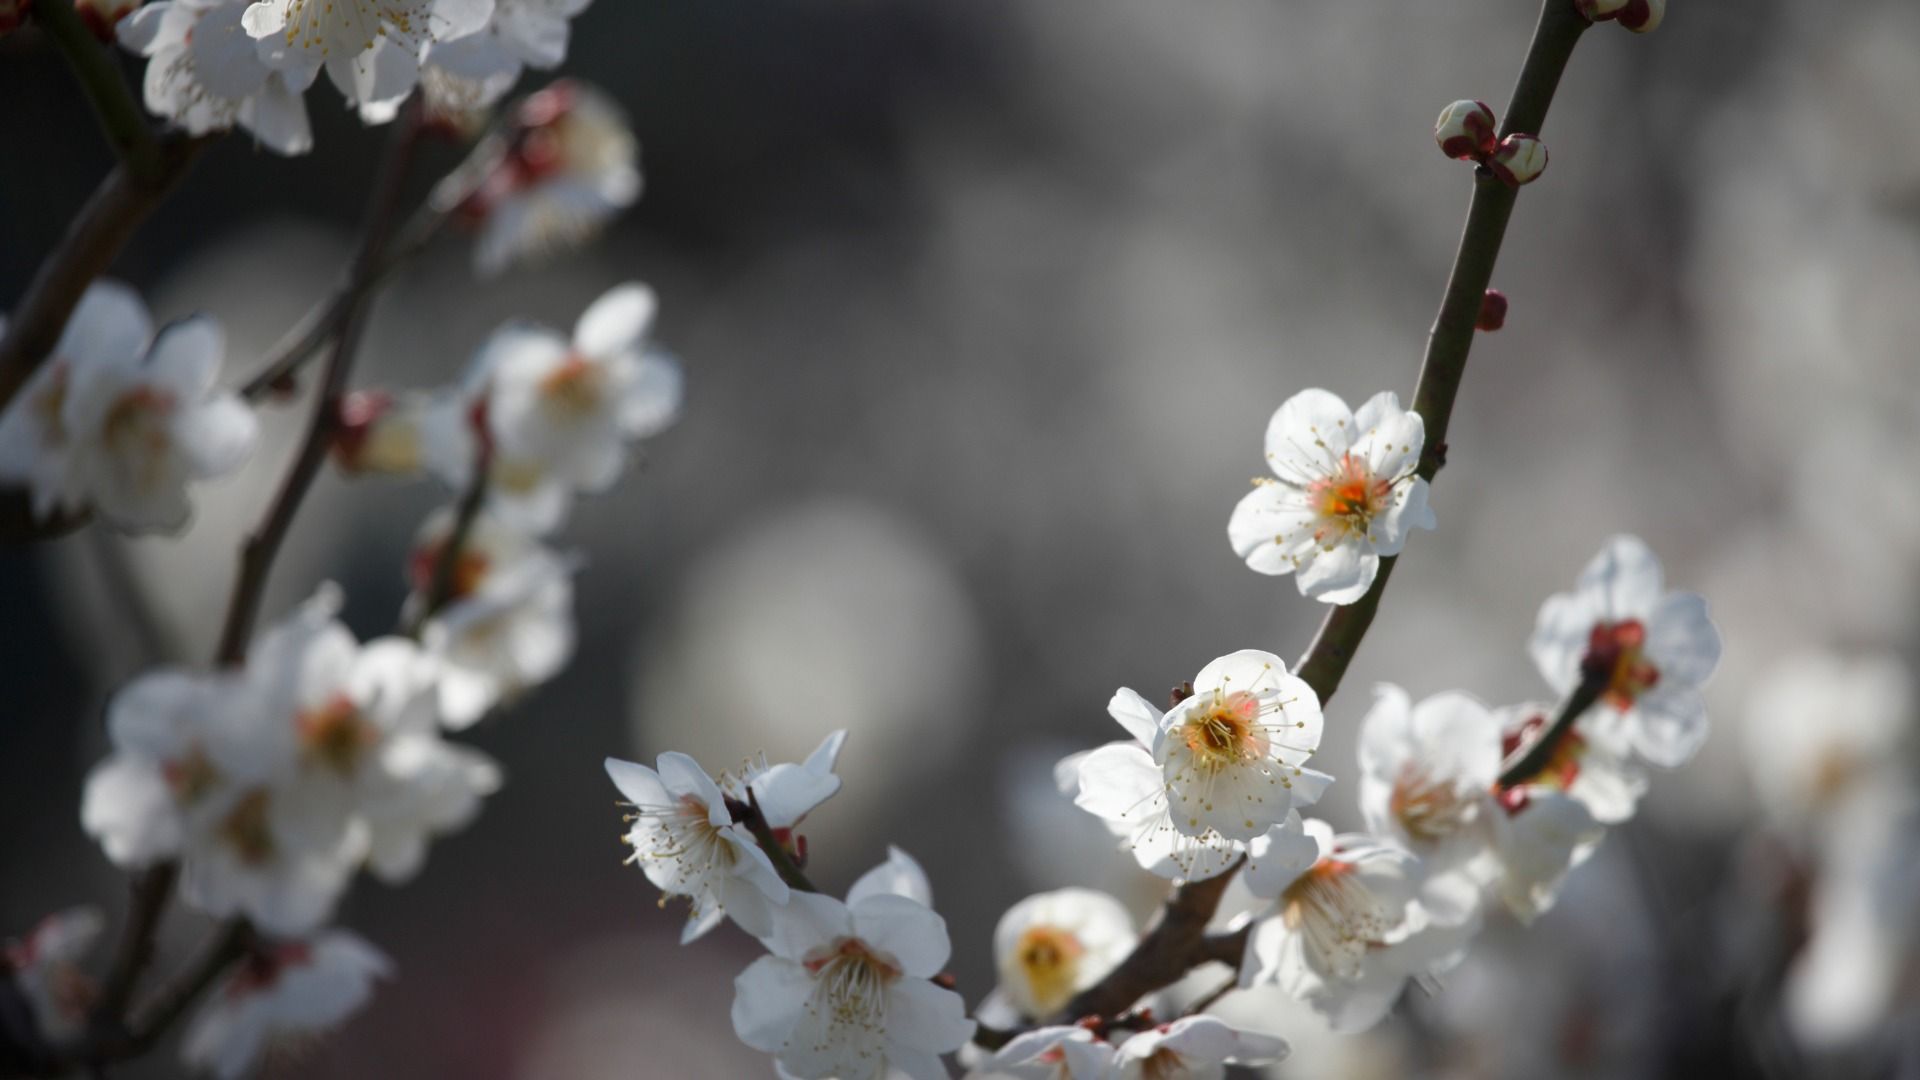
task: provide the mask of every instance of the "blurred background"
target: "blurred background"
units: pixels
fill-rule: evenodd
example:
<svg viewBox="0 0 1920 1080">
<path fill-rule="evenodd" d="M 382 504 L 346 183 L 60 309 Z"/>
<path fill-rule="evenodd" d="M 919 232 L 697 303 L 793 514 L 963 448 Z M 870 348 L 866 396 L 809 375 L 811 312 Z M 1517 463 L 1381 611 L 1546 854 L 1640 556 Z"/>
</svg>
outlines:
<svg viewBox="0 0 1920 1080">
<path fill-rule="evenodd" d="M 688 410 L 613 494 L 580 502 L 561 543 L 582 553 L 580 651 L 565 674 L 467 737 L 505 765 L 507 787 L 401 891 L 360 880 L 340 917 L 397 958 L 399 978 L 334 1038 L 273 1066 L 282 1077 L 446 1076 L 551 1080 L 762 1077 L 770 1066 L 730 1033 L 731 980 L 758 949 L 730 928 L 689 949 L 618 841 L 622 827 L 600 759 L 685 749 L 717 771 L 758 751 L 793 760 L 833 728 L 850 728 L 842 794 L 808 820 L 814 879 L 838 891 L 897 843 L 928 867 L 969 1001 L 992 987 L 990 933 L 1001 911 L 1027 893 L 1074 883 L 1110 889 L 1147 916 L 1162 890 L 1049 786 L 1056 757 L 1118 736 L 1103 707 L 1117 685 L 1158 697 L 1216 655 L 1249 646 L 1297 655 L 1324 609 L 1244 567 L 1225 543 L 1227 513 L 1258 472 L 1268 414 L 1299 387 L 1408 394 L 1466 206 L 1468 171 L 1433 150 L 1432 117 L 1460 96 L 1503 105 L 1537 11 L 1531 0 L 1319 4 L 1278 0 L 599 2 L 577 21 L 568 72 L 616 95 L 641 137 L 647 192 L 588 252 L 479 284 L 456 237 L 404 272 L 378 305 L 357 383 L 425 388 L 451 379 L 496 322 L 515 313 L 564 327 L 607 286 L 638 278 L 662 295 L 659 338 L 686 361 Z M 1649 38 L 1599 26 L 1576 54 L 1545 133 L 1553 166 L 1519 203 L 1495 282 L 1513 302 L 1506 329 L 1478 340 L 1433 500 L 1442 528 L 1416 537 L 1329 718 L 1319 764 L 1342 777 L 1320 812 L 1358 826 L 1353 735 L 1378 680 L 1508 703 L 1546 696 L 1523 647 L 1536 611 L 1615 531 L 1638 532 L 1664 557 L 1670 586 L 1707 594 L 1727 642 L 1701 757 L 1669 775 L 1529 931 L 1497 918 L 1465 966 L 1366 1036 L 1337 1037 L 1270 997 L 1229 998 L 1234 1017 L 1294 1041 L 1287 1077 L 1920 1076 L 1920 835 L 1913 812 L 1910 668 L 1920 642 L 1920 123 L 1920 9 L 1908 0 L 1756 3 L 1678 3 Z M 0 937 L 74 902 L 124 905 L 124 881 L 78 827 L 80 784 L 104 751 L 103 702 L 147 665 L 208 657 L 239 543 L 283 466 L 300 414 L 270 411 L 266 450 L 243 477 L 204 490 L 188 537 L 124 543 L 94 531 L 0 558 Z M 322 85 L 311 95 L 319 152 L 288 161 L 224 139 L 115 265 L 165 318 L 204 308 L 226 322 L 236 377 L 322 292 L 345 260 L 380 143 Z M 73 82 L 46 44 L 20 33 L 1 43 L 0 294 L 7 306 L 109 164 Z M 333 578 L 363 636 L 392 627 L 411 533 L 446 494 L 428 482 L 347 481 L 326 474 L 274 573 L 269 619 Z M 189 950 L 200 927 L 176 913 L 165 956 Z M 420 193 L 459 156 L 444 146 L 420 168 Z M 173 1076 L 170 1053 L 114 1075 Z"/>
</svg>

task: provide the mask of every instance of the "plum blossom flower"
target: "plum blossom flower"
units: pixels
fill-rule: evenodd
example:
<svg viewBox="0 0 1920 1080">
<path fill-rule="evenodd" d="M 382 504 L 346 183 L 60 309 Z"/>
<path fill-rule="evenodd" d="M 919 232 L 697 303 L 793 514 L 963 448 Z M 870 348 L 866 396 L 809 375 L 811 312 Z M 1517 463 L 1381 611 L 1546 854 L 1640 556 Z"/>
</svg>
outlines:
<svg viewBox="0 0 1920 1080">
<path fill-rule="evenodd" d="M 392 977 L 392 962 L 369 942 L 345 930 L 328 930 L 306 940 L 264 945 L 255 950 L 215 988 L 186 1031 L 181 1050 L 185 1064 L 227 1080 L 242 1076 L 279 1047 L 332 1029 L 367 1003 L 375 980 Z"/>
<path fill-rule="evenodd" d="M 646 341 L 657 305 L 652 291 L 632 282 L 609 291 L 593 303 L 581 317 L 570 339 L 545 327 L 515 321 L 502 326 L 478 352 L 469 382 L 476 398 L 484 398 L 485 436 L 490 440 L 489 503 L 502 518 L 538 533 L 549 532 L 561 523 L 575 491 L 600 492 L 612 486 L 626 466 L 629 442 L 660 433 L 678 417 L 683 381 L 677 364 Z M 449 438 L 435 468 L 453 487 L 466 487 L 478 456 Z M 470 432 L 469 408 L 454 401 L 455 420 L 440 422 Z"/>
<path fill-rule="evenodd" d="M 1853 796 L 1905 762 L 1915 698 L 1911 671 L 1893 655 L 1846 657 L 1829 653 L 1804 653 L 1779 660 L 1751 692 L 1744 715 L 1744 746 L 1755 790 L 1768 793 L 1761 803 L 1784 825 L 1797 829 L 1838 811 Z"/>
<path fill-rule="evenodd" d="M 1015 1037 L 989 1059 L 986 1069 L 969 1076 L 1011 1077 L 1015 1080 L 1102 1080 L 1110 1075 L 1117 1049 L 1079 1024 L 1038 1028 Z"/>
<path fill-rule="evenodd" d="M 1131 916 L 1121 902 L 1106 894 L 1082 888 L 1067 888 L 1030 896 L 1008 909 L 998 922 L 993 938 L 999 990 L 1024 1017 L 1045 1018 L 1059 1011 L 1077 993 L 1097 983 L 1126 957 L 1137 939 Z"/>
<path fill-rule="evenodd" d="M 948 1075 L 938 1056 L 965 1045 L 975 1028 L 959 995 L 930 981 L 944 966 L 951 952 L 945 922 L 925 901 L 884 888 L 897 874 L 864 877 L 842 902 L 821 894 L 793 891 L 785 907 L 774 909 L 772 931 L 761 939 L 770 952 L 736 977 L 732 1018 L 736 1034 L 748 1045 L 775 1055 L 780 1069 L 802 1080 L 877 1080 L 899 1072 L 915 1080 L 942 1080 Z"/>
<path fill-rule="evenodd" d="M 482 141 L 467 161 L 434 192 L 434 205 L 479 230 L 473 265 L 480 276 L 495 276 L 514 264 L 583 244 L 639 197 L 641 186 L 637 143 L 619 107 L 603 93 L 574 81 L 561 79 L 520 103 L 506 129 Z"/>
<path fill-rule="evenodd" d="M 1119 1045 L 1105 1077 L 1115 1080 L 1223 1080 L 1227 1064 L 1248 1065 L 1273 1064 L 1288 1056 L 1290 1046 L 1281 1038 L 1239 1030 L 1215 1017 L 1197 1014 L 1133 1035 Z"/>
<path fill-rule="evenodd" d="M 1063 760 L 1059 770 L 1078 779 L 1076 804 L 1101 818 L 1132 852 L 1142 867 L 1169 879 L 1201 880 L 1226 871 L 1245 848 L 1245 840 L 1284 818 L 1291 806 L 1313 804 L 1333 778 L 1303 765 L 1320 739 L 1322 720 L 1316 695 L 1272 654 L 1247 650 L 1214 660 L 1194 680 L 1194 693 L 1164 715 L 1129 688 L 1116 692 L 1108 712 L 1135 738 Z"/>
<path fill-rule="evenodd" d="M 88 1015 L 98 994 L 98 987 L 79 965 L 93 949 L 104 928 L 104 917 L 93 907 L 78 907 L 47 915 L 23 941 L 8 942 L 0 954 L 0 972 L 7 974 L 31 1010 L 41 1041 L 53 1044 L 76 1037 L 84 1030 Z"/>
<path fill-rule="evenodd" d="M 1563 734 L 1547 765 L 1526 783 L 1492 786 L 1494 809 L 1488 812 L 1490 846 L 1470 869 L 1521 922 L 1530 922 L 1552 906 L 1568 873 L 1588 858 L 1604 836 L 1605 824 L 1627 820 L 1645 786 L 1645 776 L 1617 755 L 1607 743 L 1590 740 L 1579 726 Z M 1495 713 L 1502 732 L 1502 752 L 1508 756 L 1537 737 L 1548 726 L 1547 710 L 1538 705 L 1512 707 Z"/>
<path fill-rule="evenodd" d="M 144 304 L 132 290 L 117 282 L 99 281 L 87 289 L 51 354 L 0 415 L 0 481 L 27 485 L 36 517 L 90 508 L 127 531 L 178 531 L 189 519 L 188 484 L 236 471 L 252 450 L 258 425 L 253 414 L 235 395 L 214 388 L 224 346 L 222 330 L 210 317 L 194 317 L 169 324 L 155 333 Z"/>
<path fill-rule="evenodd" d="M 768 934 L 774 907 L 788 903 L 789 888 L 746 828 L 735 823 L 720 786 L 687 755 L 668 751 L 657 759 L 657 769 L 614 758 L 605 759 L 605 769 L 633 811 L 626 819 L 632 824 L 624 839 L 634 851 L 627 861 L 640 867 L 650 882 L 662 890 L 662 906 L 669 897 L 687 897 L 690 907 L 681 943 L 694 941 L 730 916 L 751 934 Z"/>
<path fill-rule="evenodd" d="M 725 774 L 718 780 L 728 797 L 747 803 L 750 792 L 768 826 L 778 833 L 792 830 L 813 810 L 839 791 L 842 781 L 833 770 L 847 733 L 843 728 L 830 733 L 803 762 L 768 764 L 763 755 L 746 766 L 739 775 Z"/>
<path fill-rule="evenodd" d="M 1240 969 L 1242 987 L 1272 982 L 1325 1017 L 1336 1031 L 1359 1031 L 1371 1026 L 1386 1014 L 1409 977 L 1427 974 L 1455 963 L 1478 924 L 1472 920 L 1452 926 L 1435 923 L 1418 901 L 1421 868 L 1414 854 L 1367 835 L 1334 835 L 1325 822 L 1303 821 L 1295 814 L 1250 845 L 1244 883 L 1255 896 L 1276 900 L 1274 913 L 1254 923 Z"/>
<path fill-rule="evenodd" d="M 1707 736 L 1707 717 L 1700 689 L 1717 665 L 1721 649 L 1720 635 L 1708 617 L 1706 601 L 1697 594 L 1664 592 L 1661 567 L 1650 549 L 1637 537 L 1614 536 L 1582 572 L 1574 592 L 1553 595 L 1541 608 L 1529 646 L 1534 662 L 1549 685 L 1562 696 L 1574 690 L 1586 665 L 1603 665 L 1608 681 L 1598 709 L 1584 721 L 1595 737 L 1625 744 L 1652 764 L 1675 768 L 1690 759 Z"/>
<path fill-rule="evenodd" d="M 241 22 L 251 0 L 160 0 L 138 8 L 117 26 L 120 45 L 148 60 L 143 86 L 146 107 L 196 136 L 241 127 L 272 151 L 291 156 L 312 150 L 312 134 L 303 96 L 305 84 L 268 65 Z"/>
<path fill-rule="evenodd" d="M 423 646 L 439 665 L 436 680 L 441 721 L 454 730 L 469 727 L 495 706 L 555 676 L 571 658 L 576 640 L 572 611 L 572 578 L 579 560 L 552 551 L 483 511 L 454 561 L 447 603 L 426 616 L 420 633 Z M 447 510 L 428 519 L 416 540 L 408 572 L 414 591 L 407 605 L 419 613 L 431 588 L 442 550 L 451 534 L 455 516 Z"/>
<path fill-rule="evenodd" d="M 584 12 L 592 0 L 495 0 L 492 16 L 480 31 L 454 39 L 429 43 L 424 56 L 423 83 L 431 102 L 442 110 L 473 110 L 492 106 L 511 89 L 527 67 L 549 70 L 559 66 L 566 57 L 570 33 L 569 21 Z"/>
<path fill-rule="evenodd" d="M 1374 581 L 1382 557 L 1399 554 L 1411 529 L 1436 527 L 1425 480 L 1415 474 L 1425 441 L 1422 416 L 1403 409 L 1393 392 L 1378 393 L 1353 413 L 1339 397 L 1325 390 L 1307 389 L 1286 400 L 1274 414 L 1266 433 L 1266 457 L 1276 479 L 1262 479 L 1235 507 L 1227 529 L 1235 551 L 1257 572 L 1274 575 L 1294 574 L 1301 594 L 1330 604 L 1349 604 L 1363 596 Z"/>
<path fill-rule="evenodd" d="M 322 68 L 349 102 L 359 107 L 363 118 L 372 124 L 389 119 L 418 83 L 420 59 L 430 42 L 451 40 L 482 30 L 493 11 L 495 0 L 257 0 L 242 13 L 242 26 L 258 43 L 259 54 L 299 90 L 310 86 Z"/>
</svg>

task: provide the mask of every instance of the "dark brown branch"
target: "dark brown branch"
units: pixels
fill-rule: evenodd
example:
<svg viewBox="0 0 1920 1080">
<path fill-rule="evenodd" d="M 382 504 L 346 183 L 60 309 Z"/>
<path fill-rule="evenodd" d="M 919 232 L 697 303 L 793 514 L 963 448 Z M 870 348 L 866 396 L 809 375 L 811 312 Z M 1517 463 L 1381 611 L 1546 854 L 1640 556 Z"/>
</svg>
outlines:
<svg viewBox="0 0 1920 1080">
<path fill-rule="evenodd" d="M 1589 709 L 1600 700 L 1610 684 L 1611 665 L 1588 663 L 1583 666 L 1581 681 L 1562 705 L 1552 721 L 1531 743 L 1515 752 L 1503 768 L 1497 782 L 1500 787 L 1507 788 L 1526 783 L 1548 767 L 1562 738 Z"/>
<path fill-rule="evenodd" d="M 819 892 L 795 861 L 789 851 L 766 821 L 755 794 L 749 785 L 745 802 L 729 799 L 728 803 L 736 821 L 746 826 L 781 878 L 791 889 L 807 892 Z"/>
<path fill-rule="evenodd" d="M 135 992 L 139 979 L 152 960 L 158 926 L 169 902 L 178 876 L 178 865 L 167 861 L 140 872 L 133 882 L 127 922 L 94 1011 L 96 1016 L 116 1022 Z"/>
</svg>

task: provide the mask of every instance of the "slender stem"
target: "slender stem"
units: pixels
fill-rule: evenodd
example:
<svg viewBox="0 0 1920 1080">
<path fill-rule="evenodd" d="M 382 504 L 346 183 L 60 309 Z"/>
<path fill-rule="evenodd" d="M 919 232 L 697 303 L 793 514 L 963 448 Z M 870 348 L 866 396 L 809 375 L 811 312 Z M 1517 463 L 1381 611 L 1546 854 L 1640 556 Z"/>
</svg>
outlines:
<svg viewBox="0 0 1920 1080">
<path fill-rule="evenodd" d="M 1610 672 L 1599 666 L 1590 665 L 1583 668 L 1582 680 L 1562 705 L 1551 723 L 1531 743 L 1515 752 L 1501 771 L 1497 783 L 1502 788 L 1512 787 L 1531 780 L 1549 765 L 1562 738 L 1574 725 L 1602 696 L 1610 683 Z"/>
<path fill-rule="evenodd" d="M 150 1048 L 173 1026 L 193 1003 L 219 976 L 253 947 L 255 934 L 246 920 L 236 919 L 222 924 L 190 965 L 173 979 L 160 987 L 136 1009 L 128 1028 L 129 1042 L 122 1056 L 134 1056 Z"/>
<path fill-rule="evenodd" d="M 791 854 L 769 826 L 750 786 L 747 790 L 747 800 L 744 804 L 732 803 L 735 808 L 735 820 L 745 824 L 784 882 L 792 889 L 807 892 L 819 892 L 796 863 Z"/>
<path fill-rule="evenodd" d="M 114 61 L 76 11 L 73 0 L 39 0 L 33 9 L 34 19 L 65 56 L 95 112 L 101 126 L 119 159 L 139 178 L 153 179 L 161 163 L 158 145 L 143 112 Z"/>
<path fill-rule="evenodd" d="M 1424 419 L 1426 438 L 1418 474 L 1431 482 L 1445 460 L 1447 429 L 1475 332 L 1475 323 L 1517 195 L 1483 168 L 1476 171 L 1472 201 L 1440 309 L 1430 334 L 1412 406 Z M 1121 964 L 1099 983 L 1074 998 L 1059 1015 L 1068 1022 L 1087 1015 L 1113 1016 L 1149 993 L 1171 984 L 1201 962 L 1232 956 L 1236 941 L 1243 949 L 1246 933 L 1208 937 L 1204 931 L 1234 870 L 1217 877 L 1180 886 L 1165 903 L 1161 919 Z M 1546 0 L 1511 100 L 1504 132 L 1538 134 L 1573 48 L 1588 25 L 1570 0 Z M 1372 586 L 1358 602 L 1330 610 L 1296 672 L 1313 688 L 1323 704 L 1333 696 L 1375 616 L 1396 559 L 1383 559 Z M 1005 1032 L 993 1032 L 986 1038 L 1004 1038 Z"/>
<path fill-rule="evenodd" d="M 486 498 L 491 459 L 489 440 L 477 439 L 473 475 L 458 504 L 453 525 L 435 558 L 425 595 L 406 632 L 410 636 L 418 638 L 425 624 L 454 598 L 460 559 L 468 543 Z"/>
<path fill-rule="evenodd" d="M 133 883 L 127 924 L 95 1007 L 94 1015 L 109 1024 L 117 1024 L 153 956 L 157 931 L 178 876 L 177 864 L 169 862 L 159 864 L 141 873 Z"/>
<path fill-rule="evenodd" d="M 0 408 L 10 400 L 55 347 L 74 308 L 90 284 L 113 262 L 136 230 L 179 181 L 210 140 L 179 138 L 161 142 L 157 167 L 149 176 L 138 173 L 123 161 L 106 177 L 69 227 L 63 240 L 40 266 L 22 299 L 11 313 L 4 337 L 0 337 Z"/>
<path fill-rule="evenodd" d="M 224 665 L 237 665 L 244 657 L 272 565 L 299 508 L 321 468 L 339 421 L 338 408 L 365 323 L 372 296 L 365 291 L 350 298 L 328 358 L 305 437 L 268 513 L 242 549 L 239 573 L 230 599 L 216 661 Z M 387 157 L 369 206 L 360 249 L 350 276 L 360 279 L 380 263 L 392 226 L 420 130 L 421 108 L 417 97 L 406 106 L 391 133 Z"/>
</svg>

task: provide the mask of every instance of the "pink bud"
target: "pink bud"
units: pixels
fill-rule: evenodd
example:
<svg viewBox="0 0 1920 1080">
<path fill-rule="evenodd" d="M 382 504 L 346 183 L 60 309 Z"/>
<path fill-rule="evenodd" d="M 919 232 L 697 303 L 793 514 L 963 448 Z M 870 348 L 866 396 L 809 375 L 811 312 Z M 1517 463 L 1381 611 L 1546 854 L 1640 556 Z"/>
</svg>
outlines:
<svg viewBox="0 0 1920 1080">
<path fill-rule="evenodd" d="M 1488 162 L 1489 167 L 1507 186 L 1516 187 L 1532 182 L 1543 173 L 1548 163 L 1548 152 L 1544 144 L 1535 136 L 1515 133 L 1504 138 Z"/>
<path fill-rule="evenodd" d="M 1482 102 L 1463 99 L 1452 103 L 1443 110 L 1435 124 L 1435 138 L 1443 153 L 1451 158 L 1466 160 L 1483 160 L 1494 151 L 1496 143 L 1496 119 L 1491 109 Z"/>
<path fill-rule="evenodd" d="M 1663 19 L 1666 5 L 1665 0 L 1628 0 L 1617 14 L 1617 20 L 1621 26 L 1637 33 L 1651 32 L 1659 26 Z"/>
<path fill-rule="evenodd" d="M 1482 304 L 1476 319 L 1476 328 L 1481 331 L 1492 332 L 1502 328 L 1508 311 L 1508 300 L 1499 290 L 1489 288 L 1484 294 Z"/>
</svg>

